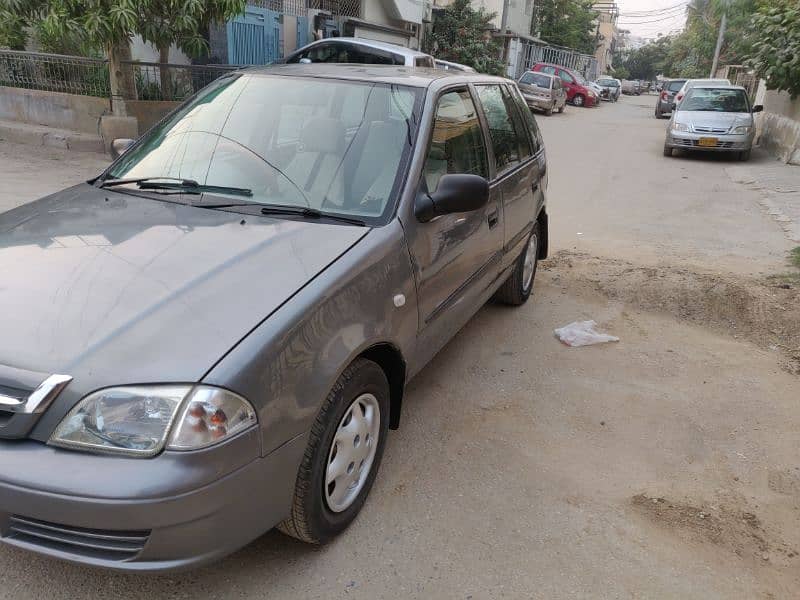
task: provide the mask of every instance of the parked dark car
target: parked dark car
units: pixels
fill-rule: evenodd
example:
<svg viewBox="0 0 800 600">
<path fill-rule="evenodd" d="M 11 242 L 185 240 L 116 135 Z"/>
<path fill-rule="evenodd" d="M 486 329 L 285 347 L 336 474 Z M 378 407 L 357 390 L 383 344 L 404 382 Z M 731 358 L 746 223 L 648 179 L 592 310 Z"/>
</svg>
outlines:
<svg viewBox="0 0 800 600">
<path fill-rule="evenodd" d="M 547 166 L 540 132 L 515 83 L 503 78 L 403 67 L 294 64 L 238 71 L 213 82 L 133 144 L 119 140 L 113 145 L 122 155 L 98 177 L 0 215 L 2 280 L 0 291 L 0 540 L 62 560 L 129 571 L 163 571 L 209 563 L 274 528 L 309 543 L 324 543 L 345 529 L 360 511 L 375 480 L 389 430 L 400 426 L 404 387 L 489 298 L 519 306 L 532 294 L 538 261 L 548 255 Z"/>
<path fill-rule="evenodd" d="M 675 97 L 677 93 L 683 86 L 687 79 L 672 79 L 663 82 L 661 91 L 656 102 L 655 111 L 655 117 L 658 119 L 664 118 L 667 114 L 671 113 Z"/>
<path fill-rule="evenodd" d="M 530 69 L 535 72 L 543 72 L 560 77 L 563 85 L 567 93 L 567 101 L 576 106 L 583 106 L 591 108 L 597 104 L 599 100 L 597 93 L 584 83 L 585 79 L 581 75 L 576 72 L 561 66 L 548 63 L 537 63 Z"/>
</svg>

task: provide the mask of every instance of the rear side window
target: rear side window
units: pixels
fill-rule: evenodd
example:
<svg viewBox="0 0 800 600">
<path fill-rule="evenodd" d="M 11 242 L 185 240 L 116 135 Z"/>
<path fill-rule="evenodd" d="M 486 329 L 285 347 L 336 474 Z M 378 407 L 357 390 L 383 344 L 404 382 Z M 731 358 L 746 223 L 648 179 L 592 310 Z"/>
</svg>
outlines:
<svg viewBox="0 0 800 600">
<path fill-rule="evenodd" d="M 500 85 L 484 85 L 477 87 L 479 98 L 486 116 L 491 141 L 496 161 L 496 169 L 498 174 L 517 163 L 520 159 L 519 147 L 517 139 L 517 134 Z"/>
<path fill-rule="evenodd" d="M 430 57 L 417 57 L 415 60 L 415 66 L 420 67 L 435 68 L 434 60 Z"/>
<path fill-rule="evenodd" d="M 488 179 L 488 160 L 482 132 L 476 109 L 471 96 L 467 90 L 463 89 L 444 93 L 438 101 L 433 132 L 424 169 L 424 175 L 428 191 L 433 192 L 437 189 L 439 181 L 443 175 L 452 173 L 459 174 L 476 174 Z"/>
<path fill-rule="evenodd" d="M 685 82 L 686 81 L 672 81 L 667 84 L 667 88 L 666 89 L 671 92 L 678 92 L 683 86 Z"/>
<path fill-rule="evenodd" d="M 554 67 L 550 66 L 545 66 L 541 68 L 541 71 L 548 74 L 554 75 L 556 74 L 556 70 Z"/>
<path fill-rule="evenodd" d="M 517 107 L 522 117 L 525 126 L 530 133 L 532 154 L 536 154 L 542 146 L 542 139 L 535 118 L 527 104 L 522 97 L 520 93 L 512 89 L 514 100 L 515 98 Z"/>
<path fill-rule="evenodd" d="M 527 131 L 527 127 L 517 105 L 517 89 L 514 85 L 514 92 L 512 93 L 507 86 L 502 86 L 503 99 L 509 114 L 512 118 L 519 148 L 520 156 L 523 159 L 532 155 L 529 136 Z"/>
</svg>

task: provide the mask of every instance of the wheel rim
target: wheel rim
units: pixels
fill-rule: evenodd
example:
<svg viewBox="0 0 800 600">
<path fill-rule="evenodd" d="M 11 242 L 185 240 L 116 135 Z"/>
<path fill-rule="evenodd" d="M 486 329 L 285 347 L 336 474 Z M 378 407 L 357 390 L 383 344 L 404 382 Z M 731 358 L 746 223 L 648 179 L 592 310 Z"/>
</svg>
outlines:
<svg viewBox="0 0 800 600">
<path fill-rule="evenodd" d="M 535 232 L 531 237 L 525 253 L 523 272 L 523 288 L 526 292 L 530 289 L 535 271 L 538 249 L 538 238 Z"/>
<path fill-rule="evenodd" d="M 333 438 L 326 465 L 326 477 L 324 491 L 328 507 L 334 512 L 341 512 L 351 506 L 363 488 L 368 477 L 375 457 L 380 431 L 380 409 L 377 398 L 373 394 L 365 393 L 356 398 L 346 410 Z"/>
<path fill-rule="evenodd" d="M 583 100 L 581 96 L 579 96 L 579 95 L 575 97 L 574 101 L 577 106 L 581 106 L 583 104 Z"/>
</svg>

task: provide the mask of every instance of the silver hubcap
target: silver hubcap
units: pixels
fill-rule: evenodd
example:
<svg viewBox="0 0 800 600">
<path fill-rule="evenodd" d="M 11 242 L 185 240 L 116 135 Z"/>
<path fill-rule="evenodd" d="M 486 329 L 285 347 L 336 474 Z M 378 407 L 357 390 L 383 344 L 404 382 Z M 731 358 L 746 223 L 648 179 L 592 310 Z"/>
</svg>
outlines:
<svg viewBox="0 0 800 600">
<path fill-rule="evenodd" d="M 523 280 L 523 288 L 526 292 L 531 286 L 534 274 L 538 249 L 538 242 L 537 235 L 534 233 L 531 237 L 524 257 Z"/>
<path fill-rule="evenodd" d="M 341 512 L 347 509 L 359 495 L 370 472 L 375 457 L 380 429 L 380 409 L 376 397 L 371 394 L 363 394 L 354 400 L 345 413 L 337 429 L 330 448 L 327 464 L 325 486 L 325 497 L 329 508 L 334 512 Z"/>
</svg>

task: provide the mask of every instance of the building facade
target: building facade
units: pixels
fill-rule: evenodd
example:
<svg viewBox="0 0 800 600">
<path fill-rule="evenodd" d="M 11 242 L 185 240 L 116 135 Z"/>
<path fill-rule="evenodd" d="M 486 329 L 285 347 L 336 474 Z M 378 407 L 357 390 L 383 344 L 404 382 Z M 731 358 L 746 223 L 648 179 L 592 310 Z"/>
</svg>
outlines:
<svg viewBox="0 0 800 600">
<path fill-rule="evenodd" d="M 613 69 L 613 56 L 616 49 L 618 35 L 617 22 L 619 15 L 619 8 L 616 2 L 610 1 L 598 1 L 593 4 L 593 9 L 597 12 L 596 37 L 597 44 L 595 54 L 599 74 L 604 74 Z"/>
</svg>

